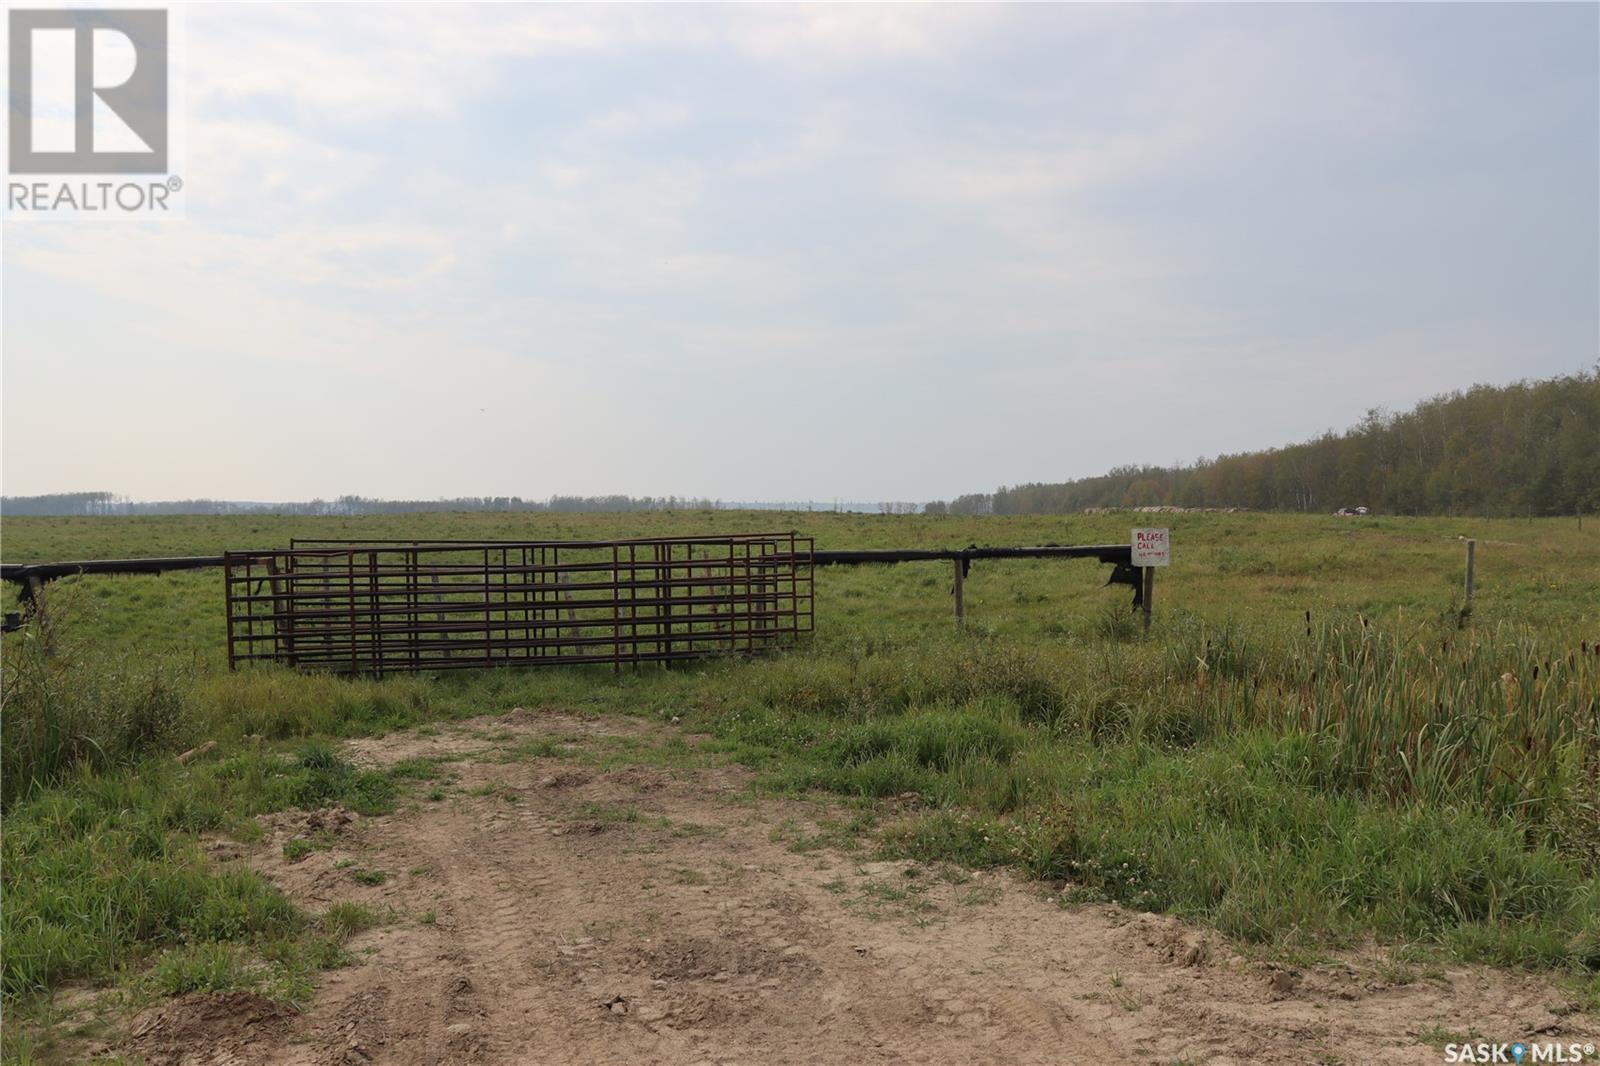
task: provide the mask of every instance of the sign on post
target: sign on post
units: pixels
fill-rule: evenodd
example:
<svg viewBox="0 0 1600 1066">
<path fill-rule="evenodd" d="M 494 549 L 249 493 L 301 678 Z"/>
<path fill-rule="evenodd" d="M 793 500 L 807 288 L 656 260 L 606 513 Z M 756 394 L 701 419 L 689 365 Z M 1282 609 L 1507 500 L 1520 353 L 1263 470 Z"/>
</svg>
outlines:
<svg viewBox="0 0 1600 1066">
<path fill-rule="evenodd" d="M 1169 530 L 1165 528 L 1134 528 L 1131 532 L 1131 562 L 1134 567 L 1141 568 L 1141 604 L 1143 633 L 1148 637 L 1151 623 L 1154 577 L 1153 568 L 1170 566 L 1170 545 Z"/>
<path fill-rule="evenodd" d="M 1134 528 L 1132 532 L 1132 565 L 1136 567 L 1162 567 L 1170 565 L 1170 545 L 1169 530 L 1165 528 Z"/>
</svg>

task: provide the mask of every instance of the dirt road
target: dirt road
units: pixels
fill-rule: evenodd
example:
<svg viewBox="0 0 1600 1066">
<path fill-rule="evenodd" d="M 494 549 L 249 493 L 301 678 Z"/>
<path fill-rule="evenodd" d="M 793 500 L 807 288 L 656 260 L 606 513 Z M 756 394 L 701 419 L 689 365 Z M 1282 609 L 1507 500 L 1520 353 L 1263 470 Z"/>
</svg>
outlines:
<svg viewBox="0 0 1600 1066">
<path fill-rule="evenodd" d="M 270 815 L 265 838 L 240 855 L 313 912 L 341 899 L 393 910 L 393 920 L 352 940 L 357 964 L 329 972 L 308 1012 L 292 1016 L 248 995 L 186 998 L 147 1013 L 125 1050 L 155 1063 L 361 1064 L 702 1063 L 1444 1062 L 1441 1033 L 1594 1042 L 1595 1022 L 1567 1011 L 1561 992 L 1534 978 L 1472 968 L 1405 978 L 1372 958 L 1295 972 L 1240 958 L 1223 940 L 1172 920 L 1104 906 L 1064 908 L 1040 886 L 947 868 L 880 862 L 842 847 L 847 809 L 757 796 L 737 768 L 665 768 L 662 742 L 685 740 L 672 725 L 524 711 L 350 745 L 352 758 L 373 765 L 433 756 L 454 780 L 390 816 L 362 818 L 335 811 Z M 282 844 L 299 836 L 332 845 L 289 862 Z M 540 739 L 560 744 L 565 756 L 538 755 Z"/>
</svg>

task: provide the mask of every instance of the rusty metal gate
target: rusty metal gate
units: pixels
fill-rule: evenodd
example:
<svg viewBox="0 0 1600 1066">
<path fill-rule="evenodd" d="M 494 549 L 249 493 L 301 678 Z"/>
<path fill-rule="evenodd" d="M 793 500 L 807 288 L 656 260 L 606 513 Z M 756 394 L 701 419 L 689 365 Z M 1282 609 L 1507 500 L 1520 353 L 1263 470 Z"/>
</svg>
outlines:
<svg viewBox="0 0 1600 1066">
<path fill-rule="evenodd" d="M 732 652 L 758 652 L 793 642 L 814 628 L 813 540 L 790 533 L 604 541 L 357 542 L 298 541 L 289 549 L 225 553 L 229 665 L 268 660 L 300 668 L 364 674 L 510 666 L 659 662 Z"/>
</svg>

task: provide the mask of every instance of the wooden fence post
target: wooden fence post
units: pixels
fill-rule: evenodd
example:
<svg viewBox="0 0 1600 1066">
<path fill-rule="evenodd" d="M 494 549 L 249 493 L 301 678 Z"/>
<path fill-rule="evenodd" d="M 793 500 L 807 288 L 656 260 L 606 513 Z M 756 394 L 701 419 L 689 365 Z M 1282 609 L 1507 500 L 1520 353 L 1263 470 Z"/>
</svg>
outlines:
<svg viewBox="0 0 1600 1066">
<path fill-rule="evenodd" d="M 958 557 L 954 561 L 954 578 L 953 589 L 955 620 L 958 629 L 964 628 L 965 613 L 964 606 L 964 560 Z"/>
<path fill-rule="evenodd" d="M 1475 539 L 1467 539 L 1466 545 L 1465 594 L 1465 610 L 1470 611 L 1472 605 L 1474 586 Z"/>
<path fill-rule="evenodd" d="M 45 603 L 44 592 L 45 581 L 37 577 L 29 577 L 27 582 L 28 598 L 31 604 L 34 618 L 38 625 L 44 653 L 47 658 L 54 656 L 54 647 L 53 634 Z"/>
</svg>

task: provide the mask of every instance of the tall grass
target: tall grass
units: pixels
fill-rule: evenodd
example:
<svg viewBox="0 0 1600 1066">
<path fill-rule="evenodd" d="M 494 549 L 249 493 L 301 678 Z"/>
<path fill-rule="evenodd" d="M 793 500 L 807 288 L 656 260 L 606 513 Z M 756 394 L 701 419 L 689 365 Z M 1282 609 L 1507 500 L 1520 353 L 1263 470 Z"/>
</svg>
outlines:
<svg viewBox="0 0 1600 1066">
<path fill-rule="evenodd" d="M 183 662 L 122 657 L 96 661 L 92 668 L 75 648 L 50 655 L 37 628 L 30 628 L 5 641 L 0 676 L 0 801 L 9 806 L 16 798 L 62 780 L 73 768 L 106 769 L 128 763 L 151 751 L 180 750 L 196 735 L 199 725 L 186 697 L 193 676 Z"/>
<path fill-rule="evenodd" d="M 1539 825 L 1577 805 L 1592 813 L 1596 776 L 1600 769 L 1600 647 L 1580 639 L 1563 644 L 1523 627 L 1500 625 L 1486 631 L 1384 627 L 1360 618 L 1307 623 L 1304 631 L 1286 640 L 1244 636 L 1236 627 L 1190 626 L 1167 646 L 1170 675 L 1215 732 L 1262 726 L 1303 732 L 1329 742 L 1325 786 L 1370 791 L 1397 803 L 1462 804 Z"/>
<path fill-rule="evenodd" d="M 1563 643 L 1524 627 L 1504 625 L 1485 631 L 1387 627 L 1355 616 L 1312 622 L 1290 635 L 1182 618 L 1157 643 L 1048 646 L 984 639 L 899 648 L 877 653 L 801 656 L 753 664 L 724 687 L 723 700 L 751 697 L 763 706 L 800 715 L 824 715 L 858 721 L 934 706 L 961 706 L 985 699 L 1009 700 L 1021 722 L 1103 742 L 1130 739 L 1177 748 L 1260 729 L 1312 738 L 1316 787 L 1375 795 L 1395 804 L 1461 804 L 1538 827 L 1560 816 L 1594 813 L 1595 783 L 1600 770 L 1600 648 L 1583 639 Z"/>
<path fill-rule="evenodd" d="M 104 654 L 84 645 L 58 617 L 48 645 L 35 625 L 7 638 L 0 650 L 0 803 L 6 810 L 23 798 L 84 771 L 102 772 L 134 765 L 155 754 L 173 754 L 206 740 L 229 741 L 249 736 L 270 740 L 353 735 L 418 723 L 434 714 L 435 694 L 424 679 L 349 680 L 328 676 L 307 677 L 274 668 L 233 675 L 210 671 L 185 654 Z"/>
</svg>

